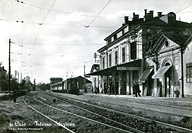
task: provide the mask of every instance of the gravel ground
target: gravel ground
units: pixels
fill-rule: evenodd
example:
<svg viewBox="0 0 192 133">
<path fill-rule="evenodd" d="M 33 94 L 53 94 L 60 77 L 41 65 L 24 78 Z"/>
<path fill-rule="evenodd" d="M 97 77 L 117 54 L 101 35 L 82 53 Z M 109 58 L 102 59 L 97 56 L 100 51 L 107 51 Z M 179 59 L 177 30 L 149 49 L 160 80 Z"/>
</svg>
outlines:
<svg viewBox="0 0 192 133">
<path fill-rule="evenodd" d="M 17 102 L 15 104 L 14 102 L 10 100 L 4 101 L 0 101 L 0 132 L 7 133 L 13 133 L 17 132 L 21 133 L 25 133 L 31 132 L 29 133 L 38 132 L 47 133 L 66 132 L 66 130 L 58 126 L 46 118 L 43 117 L 39 114 L 35 112 L 27 106 L 25 105 L 23 101 L 23 97 L 19 97 L 21 98 L 17 98 Z M 26 98 L 28 103 L 38 110 L 44 113 L 50 117 L 58 122 L 63 123 L 72 130 L 78 133 L 101 133 L 117 133 L 118 131 L 114 129 L 89 121 L 78 118 L 72 115 L 67 114 L 51 109 L 46 106 L 34 101 L 31 94 L 35 94 L 37 94 L 32 92 L 29 96 L 28 94 Z M 93 116 L 81 110 L 78 110 L 75 108 L 70 104 L 64 102 L 59 99 L 55 99 L 56 103 L 55 104 L 52 96 L 45 95 L 47 96 L 45 98 L 42 94 L 41 96 L 35 96 L 36 99 L 43 101 L 69 111 L 72 112 L 92 118 Z M 117 116 L 110 113 L 112 117 Z M 104 112 L 106 111 L 101 111 Z"/>
<path fill-rule="evenodd" d="M 0 104 L 0 132 L 3 133 L 24 133 L 31 132 L 29 133 L 38 132 L 44 133 L 51 132 L 58 132 L 55 130 L 59 129 L 59 131 L 63 131 L 57 126 L 52 126 L 46 125 L 40 126 L 37 124 L 35 123 L 44 123 L 55 124 L 53 123 L 47 119 L 36 113 L 25 105 L 22 100 L 22 97 L 21 97 L 17 99 L 17 103 L 15 103 L 12 101 L 11 100 L 7 101 L 1 101 Z"/>
<path fill-rule="evenodd" d="M 88 106 L 86 106 L 80 103 L 76 104 L 76 105 L 87 109 L 100 114 L 101 115 L 120 122 L 135 128 L 142 129 L 143 131 L 152 132 L 166 132 L 170 131 L 171 132 L 176 132 L 173 130 L 167 129 L 158 127 L 155 123 L 152 123 L 139 120 L 135 119 L 133 119 L 124 115 L 122 115 L 112 112 L 101 109 L 96 108 Z M 104 117 L 99 117 L 94 115 L 88 114 L 90 113 L 85 113 L 86 117 L 87 117 L 99 120 L 100 121 L 104 121 L 109 122 L 104 119 L 102 118 Z M 54 98 L 47 95 L 43 95 L 41 94 L 42 97 L 38 98 L 40 99 L 45 98 L 49 104 L 52 102 L 47 100 L 53 99 Z M 78 109 L 75 110 L 74 106 L 69 106 L 64 110 L 71 110 L 77 114 L 79 114 Z M 63 103 L 64 99 L 62 100 L 56 99 L 57 102 L 53 105 L 56 106 L 58 106 L 62 108 L 65 108 L 59 105 L 62 103 Z M 81 112 L 80 114 L 82 114 Z"/>
<path fill-rule="evenodd" d="M 6 101 L 1 101 L 0 104 L 0 133 L 29 133 L 27 132 L 34 133 L 38 132 L 43 133 L 50 133 L 67 132 L 66 130 L 61 127 L 60 127 L 52 122 L 46 118 L 42 117 L 40 114 L 36 113 L 31 109 L 25 105 L 23 101 L 23 97 L 19 97 L 21 98 L 17 98 L 17 103 L 14 103 L 14 102 L 10 100 Z M 70 115 L 59 112 L 53 109 L 48 108 L 38 103 L 35 103 L 31 96 L 31 100 L 27 100 L 27 103 L 33 103 L 32 107 L 33 107 L 44 113 L 53 119 L 65 125 L 72 130 L 78 133 L 96 133 L 100 132 L 109 133 L 118 133 L 118 131 L 102 125 L 75 117 L 75 116 Z M 69 105 L 65 104 L 61 104 L 62 108 L 64 105 L 67 109 Z M 84 114 L 84 112 L 79 112 L 79 114 Z M 75 108 L 69 108 L 72 110 Z"/>
<path fill-rule="evenodd" d="M 159 97 L 136 97 L 138 98 L 128 95 L 115 95 L 97 94 L 93 94 L 75 95 L 60 93 L 51 93 L 54 94 L 59 95 L 65 97 L 71 97 L 77 99 L 88 101 L 91 103 L 104 106 L 110 108 L 111 108 L 125 112 L 134 113 L 138 115 L 157 120 L 174 124 L 179 126 L 184 127 L 191 129 L 192 129 L 192 112 L 191 114 L 192 108 L 192 96 L 187 96 L 184 98 L 179 98 Z M 176 107 L 171 107 L 174 106 Z"/>
</svg>

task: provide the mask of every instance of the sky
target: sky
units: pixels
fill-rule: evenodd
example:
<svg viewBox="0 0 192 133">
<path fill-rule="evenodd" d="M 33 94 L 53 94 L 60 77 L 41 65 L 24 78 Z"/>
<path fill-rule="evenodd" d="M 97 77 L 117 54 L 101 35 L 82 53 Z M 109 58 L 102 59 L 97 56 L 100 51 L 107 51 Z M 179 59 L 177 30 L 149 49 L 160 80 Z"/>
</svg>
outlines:
<svg viewBox="0 0 192 133">
<path fill-rule="evenodd" d="M 124 21 L 124 16 L 128 16 L 131 21 L 134 11 L 141 19 L 144 15 L 144 9 L 150 10 L 154 10 L 154 16 L 157 16 L 157 12 L 162 12 L 166 14 L 170 12 L 175 12 L 177 16 L 177 20 L 179 20 L 190 23 L 192 22 L 192 1 L 190 0 L 132 0 L 0 0 L 0 61 L 7 71 L 8 69 L 8 59 L 9 39 L 11 39 L 11 72 L 14 76 L 16 70 L 23 76 L 21 77 L 30 76 L 32 82 L 35 79 L 37 83 L 49 83 L 49 79 L 52 77 L 61 77 L 64 79 L 71 77 L 75 77 L 84 74 L 84 65 L 85 67 L 85 73 L 89 73 L 93 64 L 95 63 L 94 54 L 100 48 L 106 44 L 104 38 L 120 27 Z"/>
</svg>

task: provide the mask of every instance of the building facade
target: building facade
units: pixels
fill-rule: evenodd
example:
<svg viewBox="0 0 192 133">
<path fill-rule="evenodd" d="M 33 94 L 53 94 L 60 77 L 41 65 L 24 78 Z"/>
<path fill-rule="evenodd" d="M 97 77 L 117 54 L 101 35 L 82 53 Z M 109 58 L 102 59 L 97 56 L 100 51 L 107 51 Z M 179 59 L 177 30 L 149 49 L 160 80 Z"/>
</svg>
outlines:
<svg viewBox="0 0 192 133">
<path fill-rule="evenodd" d="M 182 61 L 183 59 L 181 50 L 184 46 L 186 41 L 189 37 L 188 35 L 177 35 L 173 34 L 169 35 L 165 35 L 163 34 L 159 39 L 153 49 L 153 54 L 147 57 L 146 62 L 146 67 L 147 65 L 149 69 L 150 68 L 152 74 L 149 74 L 148 78 L 148 83 L 144 84 L 146 88 L 145 90 L 149 91 L 151 90 L 151 93 L 155 95 L 153 96 L 172 97 L 178 97 L 182 95 L 182 89 L 183 83 L 182 83 L 184 75 L 182 73 Z M 146 90 L 149 88 L 150 90 Z"/>
<path fill-rule="evenodd" d="M 100 89 L 99 91 L 99 86 L 100 82 L 99 84 L 100 80 L 100 76 L 96 75 L 94 75 L 90 77 L 90 80 L 92 81 L 92 85 L 91 89 L 92 87 L 92 92 L 95 93 L 100 93 L 101 91 Z M 100 65 L 98 64 L 93 64 L 90 72 L 92 73 L 98 71 L 100 69 Z"/>
<path fill-rule="evenodd" d="M 133 18 L 130 22 L 127 16 L 125 16 L 125 20 L 121 27 L 111 34 L 105 38 L 106 45 L 98 50 L 100 54 L 100 71 L 92 72 L 88 75 L 100 75 L 100 82 L 99 87 L 101 92 L 105 93 L 116 94 L 129 95 L 133 94 L 133 84 L 139 81 L 140 88 L 142 95 L 149 96 L 167 96 L 174 97 L 176 89 L 174 86 L 178 85 L 181 81 L 179 79 L 181 76 L 181 65 L 179 64 L 181 55 L 179 52 L 180 46 L 184 44 L 187 39 L 192 32 L 192 25 L 188 23 L 179 21 L 176 20 L 176 14 L 172 12 L 165 15 L 158 11 L 158 15 L 154 17 L 153 11 L 149 11 L 145 10 L 145 14 L 143 18 L 139 18 L 138 14 L 133 13 Z M 168 69 L 172 66 L 177 68 L 172 69 Z M 159 75 L 160 71 L 163 71 L 162 75 Z M 165 44 L 168 48 L 165 48 L 164 43 L 169 43 Z M 175 76 L 165 76 L 170 74 Z M 172 38 L 175 34 L 177 37 Z M 179 72 L 176 76 L 175 72 Z"/>
<path fill-rule="evenodd" d="M 187 95 L 192 95 L 192 59 L 191 61 L 192 57 L 192 34 L 189 39 L 187 41 L 185 45 L 187 46 L 185 48 L 184 46 L 183 62 L 183 67 L 184 83 L 184 93 Z"/>
</svg>

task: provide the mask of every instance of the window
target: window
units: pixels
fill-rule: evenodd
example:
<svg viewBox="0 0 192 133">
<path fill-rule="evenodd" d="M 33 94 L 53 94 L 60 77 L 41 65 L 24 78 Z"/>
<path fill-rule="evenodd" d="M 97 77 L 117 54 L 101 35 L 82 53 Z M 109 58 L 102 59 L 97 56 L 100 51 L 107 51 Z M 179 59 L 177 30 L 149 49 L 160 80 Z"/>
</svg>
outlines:
<svg viewBox="0 0 192 133">
<path fill-rule="evenodd" d="M 122 35 L 122 31 L 121 31 L 117 34 L 117 38 L 121 37 Z"/>
<path fill-rule="evenodd" d="M 167 41 L 165 41 L 165 46 L 168 47 L 169 46 L 169 42 Z"/>
<path fill-rule="evenodd" d="M 136 43 L 137 42 L 132 42 L 130 46 L 130 53 L 131 51 L 130 58 L 132 59 L 136 59 L 137 50 Z"/>
<path fill-rule="evenodd" d="M 111 67 L 111 64 L 112 58 L 111 54 L 109 54 L 109 67 Z"/>
<path fill-rule="evenodd" d="M 188 83 L 192 83 L 192 63 L 187 63 L 186 66 L 186 82 Z"/>
<path fill-rule="evenodd" d="M 110 44 L 109 43 L 109 41 L 106 41 L 106 45 Z"/>
<path fill-rule="evenodd" d="M 115 65 L 119 64 L 118 63 L 118 51 L 115 51 Z"/>
<path fill-rule="evenodd" d="M 126 47 L 122 48 L 122 62 L 125 62 L 125 48 Z"/>
<path fill-rule="evenodd" d="M 111 40 L 112 43 L 114 41 L 114 37 L 112 37 Z"/>
<path fill-rule="evenodd" d="M 128 32 L 129 28 L 128 30 L 129 27 L 128 26 L 124 29 L 124 33 Z"/>
<path fill-rule="evenodd" d="M 103 70 L 105 67 L 105 57 L 102 58 L 103 64 Z"/>
</svg>

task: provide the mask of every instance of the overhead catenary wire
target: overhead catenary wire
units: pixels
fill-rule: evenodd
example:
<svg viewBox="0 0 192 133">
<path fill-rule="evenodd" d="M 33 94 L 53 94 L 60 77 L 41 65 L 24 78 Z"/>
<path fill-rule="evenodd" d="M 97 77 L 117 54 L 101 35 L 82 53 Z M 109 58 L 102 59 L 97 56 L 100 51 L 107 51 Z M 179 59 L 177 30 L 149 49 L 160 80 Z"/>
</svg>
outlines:
<svg viewBox="0 0 192 133">
<path fill-rule="evenodd" d="M 79 45 L 77 46 L 82 45 L 102 45 L 98 43 L 74 43 L 76 44 L 72 43 L 54 43 L 56 44 L 52 43 L 34 43 L 36 44 L 39 46 L 48 45 L 56 45 L 54 46 L 63 45 Z M 27 42 L 22 43 L 24 42 L 14 42 L 17 44 L 22 46 L 26 44 L 33 44 L 33 43 Z"/>
<path fill-rule="evenodd" d="M 192 1 L 190 4 L 189 2 L 186 6 L 186 4 L 180 8 L 176 10 L 175 9 L 176 13 L 178 13 L 182 11 L 191 6 L 192 6 Z"/>
<path fill-rule="evenodd" d="M 48 11 L 44 17 L 41 22 L 43 24 L 49 13 L 53 7 L 56 1 L 57 0 L 54 0 L 51 6 Z M 38 34 L 40 30 L 41 24 L 38 29 L 33 43 L 33 48 L 34 46 L 34 45 L 37 39 Z M 31 52 L 32 52 L 32 51 L 31 50 Z"/>
<path fill-rule="evenodd" d="M 111 1 L 112 0 L 109 0 L 105 5 L 99 12 L 90 22 L 86 27 L 85 25 L 85 28 L 81 34 L 80 35 L 79 37 L 80 39 L 81 35 L 82 37 L 85 32 L 87 28 L 89 28 L 96 19 L 102 12 L 107 6 Z M 75 41 L 76 42 L 78 39 Z"/>
<path fill-rule="evenodd" d="M 16 21 L 18 23 L 21 22 L 21 23 L 31 23 L 31 24 L 36 24 L 32 22 L 27 22 L 22 20 L 22 21 Z M 102 27 L 102 28 L 105 28 L 104 26 L 92 26 L 92 27 Z M 41 24 L 47 24 L 47 23 L 38 23 L 39 25 L 41 25 Z M 84 32 L 82 32 L 82 34 L 80 34 L 80 38 L 83 35 Z M 36 42 L 37 36 L 38 34 L 36 34 L 35 41 L 34 42 Z M 34 46 L 36 43 L 32 43 Z M 37 30 L 37 33 L 39 32 L 39 30 Z M 87 29 L 84 29 L 84 31 Z M 31 54 L 29 54 L 30 56 Z M 97 16 L 98 17 L 98 15 Z M 51 10 L 50 10 L 51 11 Z M 86 15 L 85 16 L 86 16 Z M 40 26 L 39 26 L 40 27 Z M 114 27 L 113 27 L 114 28 Z M 79 39 L 79 38 L 78 38 Z M 71 45 L 71 44 L 70 45 Z M 78 44 L 77 44 L 78 45 Z M 30 53 L 31 53 L 31 52 Z"/>
<path fill-rule="evenodd" d="M 75 27 L 73 26 L 80 27 L 86 27 L 86 25 L 71 24 L 57 23 L 47 23 L 37 22 L 33 22 L 22 20 L 9 20 L 1 18 L 0 17 L 0 21 L 10 22 L 15 23 L 27 24 L 40 25 L 40 26 L 43 25 L 59 25 L 60 26 L 61 25 Z M 94 25 L 90 27 L 97 28 L 116 28 L 118 27 L 108 26 L 98 25 Z"/>
<path fill-rule="evenodd" d="M 31 55 L 32 52 L 36 41 L 41 27 L 43 25 L 39 25 L 38 29 L 36 33 L 35 38 L 33 42 L 31 51 L 30 51 L 29 55 Z M 51 5 L 51 6 L 48 11 L 44 17 L 41 22 L 43 24 L 48 15 L 53 7 L 56 1 L 57 0 L 54 0 L 52 4 Z M 30 64 L 31 66 L 31 63 Z M 32 72 L 32 69 L 31 70 Z"/>
<path fill-rule="evenodd" d="M 112 0 L 109 0 L 106 4 L 100 11 L 93 19 L 89 24 L 88 26 L 90 26 L 96 19 L 102 12 L 107 6 L 111 1 Z"/>
<path fill-rule="evenodd" d="M 38 46 L 34 48 L 34 52 L 36 53 L 35 48 L 39 48 L 39 46 Z M 44 25 L 49 24 L 51 23 L 46 22 L 48 23 L 44 22 Z M 86 33 L 87 35 L 87 30 L 91 29 L 89 28 L 87 28 Z M 93 23 L 91 27 L 93 27 L 94 24 Z M 33 9 L 33 8 L 28 7 L 28 8 Z M 77 42 L 76 41 L 75 47 L 77 43 L 78 46 Z M 34 44 L 37 45 L 37 42 Z M 72 45 L 74 44 L 70 44 L 68 45 Z M 48 45 L 50 44 L 45 44 Z M 53 11 L 52 9 L 51 11 Z M 43 43 L 42 45 L 44 45 Z M 53 45 L 55 45 L 54 43 Z M 107 2 L 107 1 L 106 0 L 106 2 Z M 185 6 L 186 6 L 186 5 L 185 4 Z M 184 9 L 184 11 L 185 11 L 185 10 Z M 98 15 L 98 17 L 99 17 L 99 16 Z M 25 24 L 25 21 L 24 22 Z M 36 23 L 35 22 L 35 24 L 36 24 Z M 82 26 L 83 26 L 83 25 L 82 24 Z M 85 33 L 84 34 L 85 36 Z M 74 39 L 75 39 L 75 38 L 74 37 Z M 62 45 L 62 44 L 61 43 L 61 45 Z M 64 45 L 65 45 L 65 44 L 64 43 Z M 91 45 L 92 45 L 92 44 L 91 43 Z M 42 50 L 43 50 L 43 49 L 42 48 Z M 70 49 L 70 51 L 71 51 L 71 50 Z"/>
<path fill-rule="evenodd" d="M 99 12 L 92 20 L 91 22 L 90 20 L 90 24 L 89 22 L 88 27 L 90 27 L 96 19 L 102 12 L 107 6 L 111 1 L 112 0 L 109 0 Z M 79 38 L 83 36 L 86 31 L 87 28 L 85 27 L 84 29 L 77 38 L 74 42 L 75 44 L 76 42 Z M 54 65 L 54 69 L 55 67 L 60 61 L 62 57 L 61 57 L 59 61 Z M 49 72 L 47 76 L 51 73 Z M 69 47 L 68 51 L 70 49 Z M 43 80 L 44 80 L 44 79 L 43 78 Z"/>
<path fill-rule="evenodd" d="M 19 3 L 24 4 L 28 6 L 29 6 L 43 10 L 50 10 L 46 8 L 45 8 L 32 4 L 21 1 L 15 0 L 16 1 Z M 58 12 L 66 14 L 73 14 L 73 12 L 65 11 L 53 9 L 50 11 L 54 12 Z M 95 16 L 97 15 L 92 15 L 84 14 L 80 16 L 93 17 L 97 17 Z M 98 17 L 104 17 L 106 16 L 96 16 Z M 119 16 L 119 18 L 120 18 L 120 17 Z"/>
<path fill-rule="evenodd" d="M 186 0 L 181 0 L 179 1 L 183 3 L 180 3 L 176 8 L 174 5 L 174 8 L 172 10 L 176 12 L 177 11 L 184 7 L 184 6 L 188 5 L 188 1 L 187 3 Z"/>
</svg>

